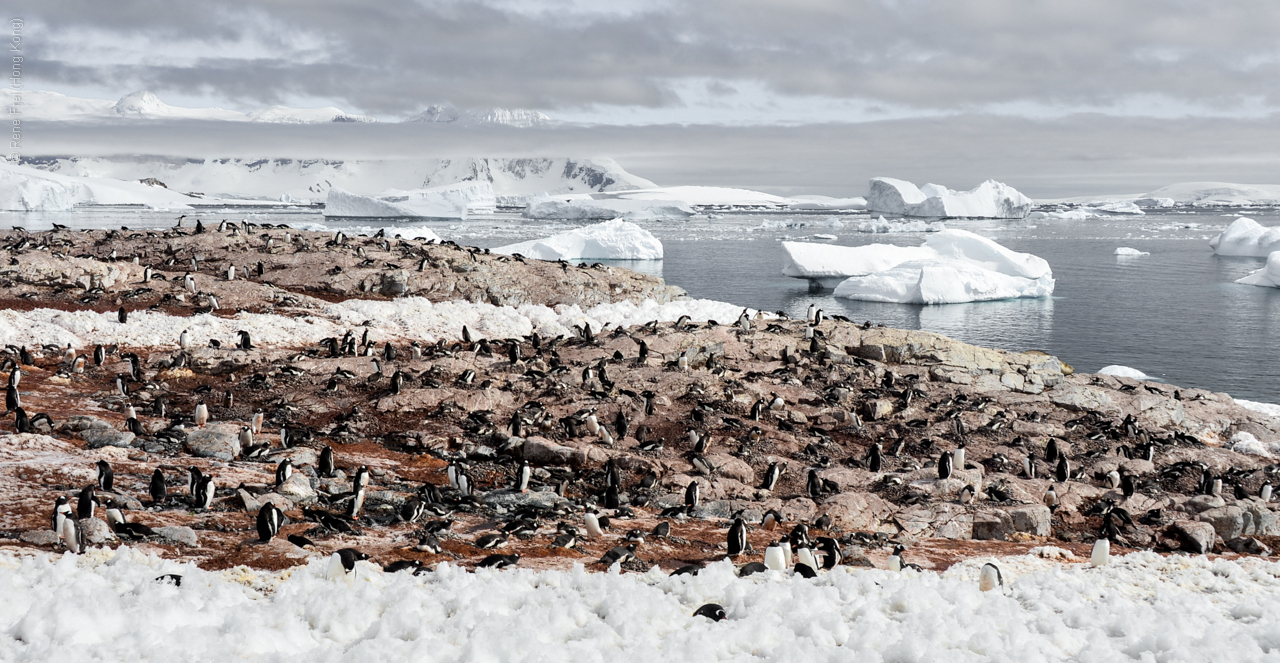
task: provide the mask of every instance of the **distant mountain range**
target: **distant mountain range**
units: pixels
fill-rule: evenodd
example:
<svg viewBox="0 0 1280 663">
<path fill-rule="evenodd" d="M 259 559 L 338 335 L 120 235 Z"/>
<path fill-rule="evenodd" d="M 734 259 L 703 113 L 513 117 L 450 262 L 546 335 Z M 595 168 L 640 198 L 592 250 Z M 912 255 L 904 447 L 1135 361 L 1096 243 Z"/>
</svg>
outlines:
<svg viewBox="0 0 1280 663">
<path fill-rule="evenodd" d="M 31 91 L 22 95 L 21 114 L 25 119 L 84 122 L 117 120 L 121 118 L 151 120 L 170 120 L 181 119 L 211 121 L 256 122 L 302 124 L 359 122 L 377 122 L 376 118 L 347 112 L 335 107 L 301 109 L 275 105 L 246 113 L 218 108 L 191 108 L 169 105 L 149 91 L 133 92 L 116 101 L 71 97 L 50 91 Z M 459 125 L 495 124 L 524 128 L 550 124 L 554 121 L 544 114 L 533 110 L 493 108 L 460 110 L 450 106 L 434 105 L 402 121 L 409 122 L 455 123 Z"/>
</svg>

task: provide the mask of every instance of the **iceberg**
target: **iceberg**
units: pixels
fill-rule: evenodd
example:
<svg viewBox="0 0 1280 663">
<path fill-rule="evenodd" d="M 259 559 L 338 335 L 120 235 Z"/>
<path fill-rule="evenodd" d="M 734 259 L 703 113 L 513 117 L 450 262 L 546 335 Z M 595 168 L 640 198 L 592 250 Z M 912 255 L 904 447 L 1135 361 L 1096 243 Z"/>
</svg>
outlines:
<svg viewBox="0 0 1280 663">
<path fill-rule="evenodd" d="M 862 210 L 866 208 L 866 201 L 865 197 L 836 198 L 818 195 L 803 195 L 793 197 L 789 209 L 804 210 Z"/>
<path fill-rule="evenodd" d="M 1085 208 L 1091 211 L 1105 213 L 1101 216 L 1118 215 L 1142 215 L 1146 214 L 1135 203 L 1127 201 L 1113 201 L 1099 201 L 1087 204 Z"/>
<path fill-rule="evenodd" d="M 1082 208 L 1063 211 L 1035 211 L 1030 213 L 1026 218 L 1030 220 L 1052 219 L 1057 220 L 1073 220 L 1077 221 L 1104 216 L 1099 213 Z"/>
<path fill-rule="evenodd" d="M 1280 251 L 1274 251 L 1267 256 L 1267 261 L 1265 265 L 1262 269 L 1257 270 L 1246 276 L 1237 280 L 1236 283 L 1268 287 L 1280 287 Z"/>
<path fill-rule="evenodd" d="M 1210 240 L 1210 246 L 1215 254 L 1227 256 L 1266 257 L 1275 251 L 1280 250 L 1280 227 L 1267 228 L 1248 218 L 1240 217 L 1234 221 L 1221 233 Z"/>
<path fill-rule="evenodd" d="M 589 220 L 608 220 L 620 218 L 635 218 L 648 220 L 671 219 L 683 219 L 694 215 L 695 211 L 686 203 L 674 200 L 657 200 L 597 199 L 576 196 L 558 197 L 540 196 L 529 201 L 523 213 L 523 217 L 537 219 Z"/>
<path fill-rule="evenodd" d="M 1134 200 L 1133 204 L 1140 208 L 1171 208 L 1175 206 L 1174 199 L 1166 197 L 1152 197 L 1148 196 L 1139 198 Z"/>
<path fill-rule="evenodd" d="M 788 258 L 782 273 L 789 277 L 807 279 L 825 288 L 834 288 L 849 278 L 884 271 L 911 260 L 932 257 L 934 253 L 924 247 L 906 247 L 884 244 L 875 244 L 853 247 L 801 242 L 783 242 L 781 247 Z"/>
<path fill-rule="evenodd" d="M 491 252 L 508 255 L 519 253 L 526 257 L 544 260 L 661 260 L 663 256 L 663 247 L 660 241 L 648 231 L 633 223 L 620 220 L 612 220 L 577 229 L 550 237 L 494 248 Z"/>
<path fill-rule="evenodd" d="M 1108 375 L 1118 377 L 1122 377 L 1140 380 L 1153 380 L 1157 379 L 1147 375 L 1141 371 L 1131 367 L 1120 365 L 1110 365 L 1100 369 L 1097 373 L 1103 375 Z"/>
<path fill-rule="evenodd" d="M 848 279 L 835 288 L 834 296 L 865 301 L 924 304 L 947 304 L 1006 299 L 1045 297 L 1053 293 L 1053 278 L 1030 279 L 1002 273 L 965 260 L 941 258 L 905 262 L 884 272 Z"/>
<path fill-rule="evenodd" d="M 1008 185 L 990 179 L 967 192 L 954 191 L 936 184 L 928 184 L 918 188 L 910 182 L 889 178 L 873 178 L 870 182 L 870 192 L 866 199 L 866 209 L 872 212 L 903 216 L 924 217 L 1005 218 L 1018 219 L 1025 218 L 1034 205 L 1033 201 Z"/>
<path fill-rule="evenodd" d="M 920 220 L 904 221 L 888 221 L 881 215 L 878 219 L 859 223 L 856 229 L 858 232 L 878 234 L 899 233 L 938 232 L 946 229 L 945 223 L 939 222 L 928 222 Z"/>
<path fill-rule="evenodd" d="M 1114 250 L 1114 255 L 1119 256 L 1141 256 L 1150 255 L 1150 253 L 1129 247 L 1119 247 Z"/>
<path fill-rule="evenodd" d="M 462 182 L 457 184 L 409 191 L 389 190 L 374 196 L 351 193 L 336 187 L 328 191 L 324 213 L 325 217 L 426 218 L 466 219 L 470 212 L 492 212 L 496 206 L 496 198 L 489 182 Z"/>
</svg>

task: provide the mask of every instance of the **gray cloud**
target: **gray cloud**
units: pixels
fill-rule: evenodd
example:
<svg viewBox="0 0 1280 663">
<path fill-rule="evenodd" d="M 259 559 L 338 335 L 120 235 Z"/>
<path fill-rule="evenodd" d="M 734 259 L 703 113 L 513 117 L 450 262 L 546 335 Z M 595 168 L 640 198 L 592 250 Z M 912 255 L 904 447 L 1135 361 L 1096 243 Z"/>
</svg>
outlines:
<svg viewBox="0 0 1280 663">
<path fill-rule="evenodd" d="M 197 3 L 22 0 L 14 13 L 28 20 L 29 70 L 41 89 L 95 85 L 202 96 L 248 106 L 305 98 L 341 99 L 349 110 L 385 115 L 409 114 L 430 103 L 448 101 L 463 107 L 501 106 L 576 111 L 627 107 L 660 108 L 690 103 L 676 92 L 681 81 L 702 80 L 701 89 L 719 92 L 750 80 L 775 98 L 808 97 L 853 100 L 919 113 L 979 111 L 995 107 L 1100 108 L 1127 104 L 1141 114 L 1144 100 L 1156 96 L 1189 114 L 1229 113 L 1238 106 L 1280 107 L 1274 82 L 1280 72 L 1280 4 L 1263 2 L 1079 0 L 1067 3 L 1002 0 L 812 0 L 808 2 L 712 1 L 607 4 L 567 1 L 384 0 L 376 3 L 330 0 L 302 3 L 217 0 Z"/>
</svg>

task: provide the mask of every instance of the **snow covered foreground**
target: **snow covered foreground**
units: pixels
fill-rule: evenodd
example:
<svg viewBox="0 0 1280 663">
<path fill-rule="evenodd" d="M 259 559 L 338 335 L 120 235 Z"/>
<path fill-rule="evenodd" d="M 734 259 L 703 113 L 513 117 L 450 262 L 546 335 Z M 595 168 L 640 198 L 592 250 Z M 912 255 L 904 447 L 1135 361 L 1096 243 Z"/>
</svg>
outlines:
<svg viewBox="0 0 1280 663">
<path fill-rule="evenodd" d="M 544 260 L 661 260 L 664 256 L 662 243 L 648 231 L 633 223 L 617 219 L 576 229 L 542 239 L 528 241 L 491 249 L 495 253 L 509 255 L 517 253 L 529 258 Z"/>
<path fill-rule="evenodd" d="M 192 344 L 203 347 L 213 337 L 230 346 L 239 330 L 249 331 L 255 346 L 298 347 L 368 324 L 372 340 L 381 341 L 396 339 L 421 340 L 433 343 L 440 338 L 458 340 L 465 324 L 476 338 L 511 338 L 529 335 L 535 330 L 544 336 L 573 335 L 573 325 L 589 324 L 597 332 L 607 323 L 624 326 L 639 325 L 655 320 L 673 322 L 685 315 L 698 322 L 714 319 L 727 325 L 738 319 L 743 307 L 711 300 L 685 299 L 659 304 L 653 301 L 605 303 L 584 310 L 577 305 L 550 307 L 540 305 L 506 306 L 458 301 L 434 303 L 422 297 L 406 297 L 388 301 L 358 300 L 329 304 L 315 314 L 296 317 L 273 314 L 240 313 L 225 317 L 208 314 L 181 317 L 150 310 L 131 311 L 128 324 L 119 324 L 115 312 L 67 311 L 40 308 L 29 311 L 0 310 L 0 344 L 34 347 L 48 343 L 80 349 L 115 343 L 128 347 L 176 348 L 181 331 L 189 330 Z"/>
<path fill-rule="evenodd" d="M 568 571 L 484 570 L 472 573 L 444 564 L 423 575 L 387 574 L 363 561 L 353 576 L 329 578 L 324 557 L 284 572 L 258 572 L 241 567 L 214 573 L 124 548 L 73 555 L 0 556 L 0 586 L 7 588 L 0 610 L 0 661 L 264 660 L 281 661 L 571 661 L 620 663 L 626 661 L 1066 661 L 1270 661 L 1280 644 L 1280 564 L 1254 559 L 1234 561 L 1135 553 L 1098 568 L 1029 556 L 998 559 L 1007 585 L 1002 591 L 980 592 L 976 578 L 984 558 L 960 563 L 942 574 L 839 568 L 808 580 L 774 571 L 738 579 L 729 563 L 712 564 L 698 575 L 669 577 L 657 569 L 645 574 L 588 573 L 580 566 Z M 728 618 L 718 623 L 691 614 L 704 603 L 723 604 Z M 166 573 L 182 576 L 181 586 L 156 579 Z"/>
</svg>

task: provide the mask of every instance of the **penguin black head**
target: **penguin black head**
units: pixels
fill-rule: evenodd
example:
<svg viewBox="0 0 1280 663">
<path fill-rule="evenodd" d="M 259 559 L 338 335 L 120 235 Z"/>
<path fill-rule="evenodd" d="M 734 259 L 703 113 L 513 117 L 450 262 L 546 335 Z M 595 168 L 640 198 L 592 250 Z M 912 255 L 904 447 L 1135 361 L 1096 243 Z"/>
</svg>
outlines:
<svg viewBox="0 0 1280 663">
<path fill-rule="evenodd" d="M 723 620 L 727 617 L 723 606 L 713 603 L 708 603 L 698 608 L 692 615 L 705 617 L 715 622 Z"/>
</svg>

